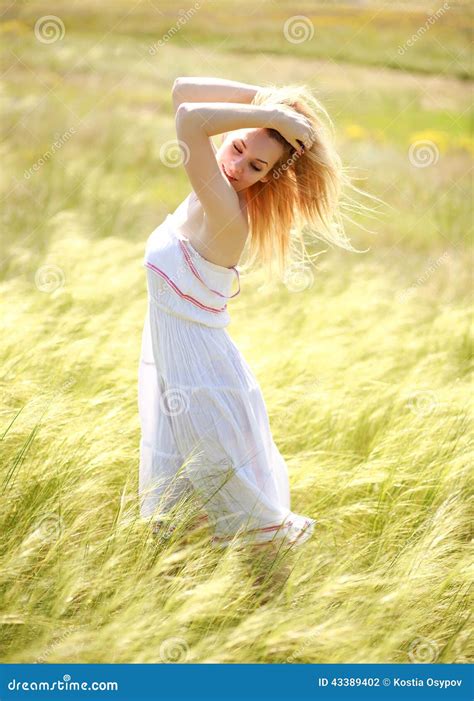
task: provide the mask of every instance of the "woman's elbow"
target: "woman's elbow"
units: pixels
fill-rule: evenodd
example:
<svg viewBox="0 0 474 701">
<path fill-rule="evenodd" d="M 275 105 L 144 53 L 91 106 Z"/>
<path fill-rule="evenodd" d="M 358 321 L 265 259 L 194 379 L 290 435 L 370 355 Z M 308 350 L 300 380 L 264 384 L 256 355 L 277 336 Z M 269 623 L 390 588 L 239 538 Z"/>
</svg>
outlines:
<svg viewBox="0 0 474 701">
<path fill-rule="evenodd" d="M 174 79 L 172 89 L 172 93 L 177 93 L 189 88 L 190 85 L 192 85 L 193 79 L 185 76 L 180 76 Z"/>
<path fill-rule="evenodd" d="M 179 77 L 174 80 L 172 91 L 172 98 L 174 110 L 177 117 L 178 110 L 185 100 L 186 99 L 183 90 L 183 79 Z"/>
<path fill-rule="evenodd" d="M 182 84 L 182 79 L 181 77 L 177 77 L 174 81 L 172 88 L 172 93 L 176 93 Z"/>
<path fill-rule="evenodd" d="M 179 128 L 182 133 L 187 126 L 190 122 L 189 118 L 192 111 L 192 104 L 187 102 L 183 102 L 178 105 L 175 115 L 175 120 L 176 128 Z"/>
<path fill-rule="evenodd" d="M 179 119 L 181 122 L 185 116 L 185 115 L 189 114 L 189 107 L 190 107 L 189 103 L 185 102 L 181 102 L 177 108 L 176 113 L 176 119 Z"/>
</svg>

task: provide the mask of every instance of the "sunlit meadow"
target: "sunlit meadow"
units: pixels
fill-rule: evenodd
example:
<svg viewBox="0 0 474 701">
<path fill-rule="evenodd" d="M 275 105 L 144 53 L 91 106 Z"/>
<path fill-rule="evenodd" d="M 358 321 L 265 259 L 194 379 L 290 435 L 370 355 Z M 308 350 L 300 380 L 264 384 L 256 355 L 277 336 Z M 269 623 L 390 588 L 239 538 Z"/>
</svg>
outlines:
<svg viewBox="0 0 474 701">
<path fill-rule="evenodd" d="M 432 4 L 350 3 L 231 2 L 191 3 L 181 11 L 171 2 L 5 2 L 0 27 L 2 43 L 2 384 L 0 550 L 0 645 L 2 662 L 148 663 L 175 662 L 341 663 L 346 662 L 472 662 L 469 615 L 472 573 L 472 278 L 472 83 L 468 44 L 470 21 L 467 3 L 452 3 L 435 17 Z M 177 529 L 157 539 L 139 518 L 137 494 L 139 439 L 137 373 L 147 289 L 142 260 L 146 237 L 190 191 L 184 168 L 163 160 L 163 147 L 175 137 L 170 89 L 178 75 L 209 75 L 262 84 L 304 82 L 320 97 L 335 123 L 342 158 L 358 185 L 386 203 L 372 218 L 345 208 L 347 232 L 359 254 L 319 245 L 316 267 L 290 270 L 286 278 L 268 283 L 259 270 L 242 274 L 242 294 L 230 303 L 230 333 L 255 372 L 265 396 L 275 441 L 289 464 L 293 510 L 316 518 L 315 536 L 302 547 L 255 560 L 235 548 L 213 551 L 207 526 L 197 526 L 193 499 L 173 515 Z"/>
</svg>

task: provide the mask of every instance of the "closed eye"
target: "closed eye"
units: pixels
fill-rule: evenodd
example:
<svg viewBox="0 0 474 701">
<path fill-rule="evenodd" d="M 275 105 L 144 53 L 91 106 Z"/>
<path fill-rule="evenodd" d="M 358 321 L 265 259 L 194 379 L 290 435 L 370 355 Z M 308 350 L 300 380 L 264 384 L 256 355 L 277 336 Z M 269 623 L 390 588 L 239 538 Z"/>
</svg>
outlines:
<svg viewBox="0 0 474 701">
<path fill-rule="evenodd" d="M 256 167 L 252 163 L 252 166 L 251 166 L 255 171 L 260 172 L 263 170 Z M 235 143 L 233 145 L 235 149 L 238 153 L 242 153 L 242 151 L 238 149 Z"/>
</svg>

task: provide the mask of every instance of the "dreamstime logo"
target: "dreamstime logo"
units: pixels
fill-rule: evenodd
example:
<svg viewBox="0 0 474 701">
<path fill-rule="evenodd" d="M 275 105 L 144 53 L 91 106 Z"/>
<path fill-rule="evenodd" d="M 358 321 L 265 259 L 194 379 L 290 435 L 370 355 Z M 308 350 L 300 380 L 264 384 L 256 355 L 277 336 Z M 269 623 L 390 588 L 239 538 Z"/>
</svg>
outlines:
<svg viewBox="0 0 474 701">
<path fill-rule="evenodd" d="M 301 156 L 296 152 L 290 156 L 287 160 L 272 172 L 272 178 L 276 180 L 280 178 L 283 172 L 284 172 L 296 162 Z"/>
<path fill-rule="evenodd" d="M 415 638 L 410 645 L 408 652 L 408 656 L 413 663 L 421 663 L 423 664 L 435 662 L 439 654 L 439 647 L 436 642 L 423 637 Z"/>
<path fill-rule="evenodd" d="M 176 416 L 185 412 L 189 411 L 190 402 L 189 397 L 185 391 L 179 388 L 170 388 L 163 393 L 160 397 L 160 406 L 163 412 L 168 416 Z"/>
<path fill-rule="evenodd" d="M 35 535 L 43 540 L 47 541 L 56 540 L 60 538 L 62 531 L 62 521 L 60 517 L 55 514 L 46 514 L 39 520 L 38 525 L 35 531 Z"/>
<path fill-rule="evenodd" d="M 64 674 L 62 679 L 57 679 L 53 681 L 17 681 L 15 678 L 8 682 L 8 689 L 14 691 L 20 690 L 25 691 L 64 691 L 80 691 L 78 690 L 93 691 L 118 690 L 118 682 L 114 681 L 98 681 L 86 682 L 72 681 L 71 674 Z"/>
<path fill-rule="evenodd" d="M 314 396 L 318 397 L 323 400 L 323 399 L 327 399 L 329 396 L 329 392 L 324 387 L 323 382 L 319 379 L 315 379 L 311 385 L 310 383 L 310 388 L 311 386 L 315 388 L 313 392 Z"/>
<path fill-rule="evenodd" d="M 43 166 L 45 162 L 49 161 L 53 154 L 61 148 L 68 141 L 72 134 L 76 133 L 75 127 L 70 127 L 64 134 L 56 136 L 51 148 L 46 151 L 31 167 L 24 171 L 24 178 L 28 179 Z"/>
<path fill-rule="evenodd" d="M 418 140 L 411 144 L 408 153 L 410 162 L 414 167 L 424 168 L 437 163 L 439 159 L 439 150 L 435 143 L 429 140 Z"/>
<path fill-rule="evenodd" d="M 159 156 L 163 164 L 169 167 L 176 167 L 188 163 L 190 155 L 190 150 L 185 141 L 173 139 L 166 142 L 161 146 Z"/>
<path fill-rule="evenodd" d="M 287 662 L 291 664 L 292 663 L 301 658 L 301 656 L 305 651 L 308 646 L 313 644 L 317 642 L 321 631 L 324 626 L 318 626 L 305 640 L 302 644 L 300 644 L 292 654 L 287 658 Z"/>
<path fill-rule="evenodd" d="M 165 45 L 194 15 L 201 6 L 199 2 L 195 2 L 193 7 L 187 10 L 180 9 L 179 12 L 180 16 L 175 24 L 164 34 L 162 38 L 153 44 L 148 49 L 148 54 L 153 55 L 157 54 L 158 49 Z"/>
<path fill-rule="evenodd" d="M 33 661 L 37 664 L 42 664 L 53 651 L 57 647 L 65 640 L 71 635 L 79 629 L 77 628 L 72 628 L 66 631 L 58 638 L 54 642 L 50 644 L 42 654 Z M 81 643 L 80 647 L 83 647 Z"/>
<path fill-rule="evenodd" d="M 182 662 L 187 659 L 189 651 L 189 647 L 187 642 L 184 638 L 176 637 L 165 639 L 160 646 L 160 657 L 163 663 L 178 662 Z"/>
<path fill-rule="evenodd" d="M 35 36 L 41 43 L 50 44 L 63 39 L 65 35 L 65 27 L 63 21 L 58 17 L 54 15 L 46 15 L 37 20 L 34 30 Z"/>
<path fill-rule="evenodd" d="M 429 415 L 437 405 L 437 399 L 435 393 L 430 390 L 419 390 L 412 393 L 407 400 L 407 405 L 414 414 L 421 416 Z"/>
<path fill-rule="evenodd" d="M 416 293 L 417 288 L 424 284 L 435 270 L 450 256 L 449 251 L 446 250 L 436 261 L 432 262 L 430 261 L 428 266 L 420 277 L 416 281 L 416 282 L 403 290 L 397 292 L 396 298 L 399 303 L 403 303 L 405 302 Z"/>
<path fill-rule="evenodd" d="M 72 376 L 70 376 L 61 384 L 58 391 L 61 392 L 65 392 L 76 383 L 77 379 Z"/>
<path fill-rule="evenodd" d="M 402 55 L 406 52 L 407 48 L 405 47 L 411 47 L 423 34 L 429 30 L 430 26 L 434 24 L 438 20 L 439 16 L 442 16 L 450 7 L 449 2 L 444 2 L 443 6 L 440 8 L 433 14 L 429 16 L 424 25 L 419 28 L 416 33 L 411 36 L 405 43 L 405 44 L 398 47 L 398 54 Z"/>
<path fill-rule="evenodd" d="M 35 282 L 36 286 L 39 291 L 49 293 L 53 292 L 64 285 L 65 277 L 61 268 L 54 264 L 46 264 L 39 267 L 35 274 Z"/>
<path fill-rule="evenodd" d="M 395 296 L 398 303 L 403 304 L 408 301 L 410 297 L 414 295 L 416 290 L 414 285 L 411 285 L 411 286 L 402 290 L 397 291 L 397 292 Z"/>
<path fill-rule="evenodd" d="M 173 288 L 170 285 L 165 279 L 160 276 L 156 276 L 153 272 L 153 278 L 158 277 L 158 282 L 154 289 L 153 295 L 159 297 L 161 301 L 170 294 L 174 296 Z M 175 282 L 179 283 L 183 281 L 185 285 L 189 272 L 189 268 L 183 264 L 178 264 L 174 270 L 175 276 Z"/>
<path fill-rule="evenodd" d="M 295 15 L 285 21 L 283 32 L 286 40 L 294 44 L 302 43 L 313 38 L 314 34 L 314 27 L 310 19 L 303 15 Z"/>
<path fill-rule="evenodd" d="M 62 394 L 67 392 L 77 381 L 77 379 L 73 377 L 70 377 L 55 386 L 52 385 L 52 383 L 48 384 L 48 387 L 46 391 L 46 400 L 49 404 L 52 397 L 57 397 Z"/>
<path fill-rule="evenodd" d="M 292 292 L 299 292 L 305 290 L 313 284 L 314 280 L 313 274 L 310 268 L 302 263 L 296 262 L 291 265 L 284 275 L 283 281 L 286 287 Z"/>
</svg>

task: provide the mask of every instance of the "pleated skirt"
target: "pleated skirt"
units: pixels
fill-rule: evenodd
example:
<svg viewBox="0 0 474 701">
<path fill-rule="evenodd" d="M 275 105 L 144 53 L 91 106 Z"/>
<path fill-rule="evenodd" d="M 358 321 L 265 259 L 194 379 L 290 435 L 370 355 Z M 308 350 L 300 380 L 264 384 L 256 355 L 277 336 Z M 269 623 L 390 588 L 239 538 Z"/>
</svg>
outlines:
<svg viewBox="0 0 474 701">
<path fill-rule="evenodd" d="M 152 300 L 148 307 L 143 329 L 138 375 L 138 403 L 141 426 L 139 479 L 140 514 L 143 519 L 159 520 L 188 492 L 196 491 L 212 530 L 212 546 L 222 548 L 233 542 L 260 544 L 282 540 L 291 545 L 304 543 L 313 533 L 316 520 L 290 510 L 290 491 L 287 465 L 273 439 L 262 391 L 250 367 L 225 328 L 213 328 L 178 316 Z"/>
</svg>

